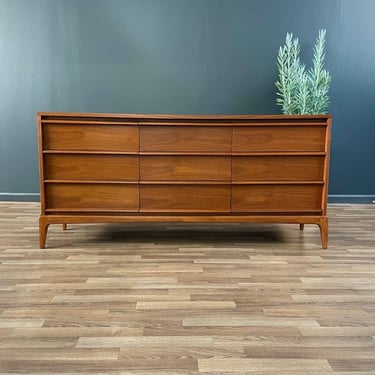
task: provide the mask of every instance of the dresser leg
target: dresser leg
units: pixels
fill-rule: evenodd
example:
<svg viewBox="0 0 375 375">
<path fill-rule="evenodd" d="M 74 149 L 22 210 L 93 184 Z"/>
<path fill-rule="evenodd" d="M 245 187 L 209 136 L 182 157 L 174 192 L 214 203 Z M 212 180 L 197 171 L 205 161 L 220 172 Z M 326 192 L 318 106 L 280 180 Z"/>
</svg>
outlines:
<svg viewBox="0 0 375 375">
<path fill-rule="evenodd" d="M 62 230 L 67 230 L 67 224 L 62 224 Z"/>
<path fill-rule="evenodd" d="M 304 224 L 299 224 L 300 230 L 303 231 L 304 229 Z"/>
<path fill-rule="evenodd" d="M 48 229 L 49 224 L 45 221 L 45 219 L 41 217 L 40 219 L 39 217 L 39 236 L 40 248 L 43 249 L 45 248 L 46 239 L 47 235 Z"/>
<path fill-rule="evenodd" d="M 320 230 L 322 246 L 323 249 L 326 249 L 328 245 L 328 218 L 326 217 L 322 217 L 320 220 L 319 226 Z"/>
</svg>

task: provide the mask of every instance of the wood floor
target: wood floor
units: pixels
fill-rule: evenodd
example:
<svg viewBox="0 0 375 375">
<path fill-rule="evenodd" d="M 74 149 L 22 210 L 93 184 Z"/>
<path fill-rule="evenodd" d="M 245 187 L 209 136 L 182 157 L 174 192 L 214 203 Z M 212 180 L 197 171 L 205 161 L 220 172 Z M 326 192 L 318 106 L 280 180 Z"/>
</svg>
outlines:
<svg viewBox="0 0 375 375">
<path fill-rule="evenodd" d="M 58 225 L 50 227 L 46 250 L 38 248 L 38 203 L 0 203 L 0 374 L 147 374 L 160 375 L 183 374 L 275 374 L 279 375 L 346 374 L 375 374 L 375 205 L 333 205 L 329 206 L 330 226 L 329 248 L 322 251 L 318 227 L 307 225 L 302 233 L 297 225 L 258 224 L 224 225 L 163 224 L 131 225 L 70 225 L 66 232 Z"/>
</svg>

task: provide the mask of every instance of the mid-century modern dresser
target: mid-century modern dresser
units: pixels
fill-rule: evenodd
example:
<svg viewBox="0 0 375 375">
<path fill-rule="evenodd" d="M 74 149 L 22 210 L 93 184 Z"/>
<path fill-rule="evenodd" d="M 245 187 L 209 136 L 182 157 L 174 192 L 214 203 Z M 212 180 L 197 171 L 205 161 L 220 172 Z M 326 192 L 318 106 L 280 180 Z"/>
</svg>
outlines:
<svg viewBox="0 0 375 375">
<path fill-rule="evenodd" d="M 327 115 L 296 116 L 274 115 L 154 115 L 74 113 L 37 113 L 39 147 L 41 206 L 40 227 L 40 248 L 45 247 L 48 224 L 59 224 L 118 222 L 267 222 L 300 224 L 300 229 L 305 224 L 316 224 L 320 227 L 322 246 L 327 247 L 328 226 L 327 215 L 327 196 L 331 117 Z"/>
</svg>

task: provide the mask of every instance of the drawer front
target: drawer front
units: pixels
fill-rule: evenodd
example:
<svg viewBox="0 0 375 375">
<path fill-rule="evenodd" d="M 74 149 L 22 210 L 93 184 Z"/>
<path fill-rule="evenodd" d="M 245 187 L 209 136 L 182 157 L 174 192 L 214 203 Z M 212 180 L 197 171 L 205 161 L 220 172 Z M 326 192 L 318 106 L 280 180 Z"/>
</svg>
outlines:
<svg viewBox="0 0 375 375">
<path fill-rule="evenodd" d="M 231 128 L 227 127 L 189 126 L 140 126 L 140 150 L 144 152 L 231 152 Z"/>
<path fill-rule="evenodd" d="M 230 185 L 140 185 L 140 211 L 145 212 L 230 212 Z"/>
<path fill-rule="evenodd" d="M 70 180 L 110 180 L 133 181 L 138 181 L 139 173 L 139 157 L 135 155 L 82 155 L 59 154 L 44 154 L 45 172 L 45 179 L 52 180 L 61 180 L 65 179 Z"/>
<path fill-rule="evenodd" d="M 234 185 L 232 188 L 232 199 L 231 206 L 232 212 L 274 213 L 283 212 L 313 212 L 321 210 L 322 190 L 322 185 Z"/>
<path fill-rule="evenodd" d="M 325 134 L 326 128 L 323 126 L 255 126 L 251 127 L 233 127 L 233 152 L 250 152 L 283 151 L 324 151 L 325 147 Z"/>
<path fill-rule="evenodd" d="M 231 177 L 231 161 L 230 157 L 220 156 L 140 156 L 140 180 L 143 181 L 202 181 L 202 180 L 213 181 L 224 180 L 229 182 Z"/>
<path fill-rule="evenodd" d="M 234 156 L 232 164 L 232 177 L 234 182 L 247 181 L 323 181 L 324 156 Z"/>
<path fill-rule="evenodd" d="M 46 209 L 59 209 L 70 210 L 83 209 L 92 211 L 99 210 L 111 210 L 138 211 L 139 203 L 139 190 L 137 185 L 115 184 L 69 184 L 65 183 L 63 184 L 54 183 L 50 184 L 46 184 L 45 192 L 46 196 Z"/>
<path fill-rule="evenodd" d="M 108 125 L 81 125 L 45 124 L 43 127 L 43 141 L 44 149 L 51 150 L 80 150 L 107 151 L 134 152 L 138 151 L 138 126 Z"/>
</svg>

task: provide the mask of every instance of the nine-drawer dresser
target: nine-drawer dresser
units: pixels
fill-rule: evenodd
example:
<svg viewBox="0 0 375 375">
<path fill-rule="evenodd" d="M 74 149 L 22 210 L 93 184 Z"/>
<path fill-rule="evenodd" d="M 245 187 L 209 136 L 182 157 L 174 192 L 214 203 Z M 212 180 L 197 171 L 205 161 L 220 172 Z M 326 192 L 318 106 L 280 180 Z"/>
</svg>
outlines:
<svg viewBox="0 0 375 375">
<path fill-rule="evenodd" d="M 39 222 L 41 248 L 45 247 L 48 225 L 83 223 L 118 222 L 257 222 L 298 223 L 303 230 L 303 224 L 316 224 L 320 227 L 322 246 L 327 247 L 328 225 L 326 208 L 327 198 L 331 118 L 329 115 L 290 116 L 280 115 L 152 115 L 122 114 L 59 113 L 37 113 L 39 146 L 41 206 L 41 214 Z"/>
</svg>

